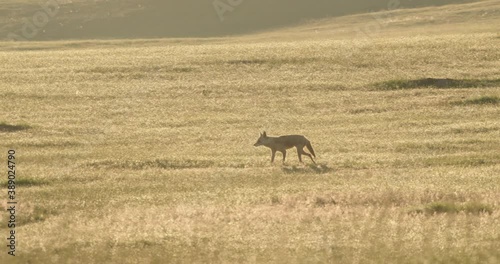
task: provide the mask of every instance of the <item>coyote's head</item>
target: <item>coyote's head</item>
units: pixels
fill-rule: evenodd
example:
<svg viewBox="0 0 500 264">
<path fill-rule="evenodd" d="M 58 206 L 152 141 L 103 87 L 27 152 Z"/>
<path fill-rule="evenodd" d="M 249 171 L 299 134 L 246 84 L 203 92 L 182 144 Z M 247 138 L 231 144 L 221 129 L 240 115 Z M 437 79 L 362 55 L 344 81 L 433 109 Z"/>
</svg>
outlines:
<svg viewBox="0 0 500 264">
<path fill-rule="evenodd" d="M 255 146 L 257 146 L 255 147 L 263 145 L 267 137 L 265 130 L 264 132 L 260 134 L 260 136 L 257 141 L 254 145 Z"/>
</svg>

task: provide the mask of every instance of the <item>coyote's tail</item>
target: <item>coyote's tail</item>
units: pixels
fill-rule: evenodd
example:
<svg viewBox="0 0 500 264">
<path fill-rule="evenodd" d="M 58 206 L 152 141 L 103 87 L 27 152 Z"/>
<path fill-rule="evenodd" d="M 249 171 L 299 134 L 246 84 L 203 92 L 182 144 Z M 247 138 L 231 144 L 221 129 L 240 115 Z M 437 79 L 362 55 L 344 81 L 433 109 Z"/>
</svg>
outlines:
<svg viewBox="0 0 500 264">
<path fill-rule="evenodd" d="M 306 146 L 307 148 L 314 157 L 316 157 L 314 151 L 310 142 L 311 141 L 307 141 Z"/>
</svg>

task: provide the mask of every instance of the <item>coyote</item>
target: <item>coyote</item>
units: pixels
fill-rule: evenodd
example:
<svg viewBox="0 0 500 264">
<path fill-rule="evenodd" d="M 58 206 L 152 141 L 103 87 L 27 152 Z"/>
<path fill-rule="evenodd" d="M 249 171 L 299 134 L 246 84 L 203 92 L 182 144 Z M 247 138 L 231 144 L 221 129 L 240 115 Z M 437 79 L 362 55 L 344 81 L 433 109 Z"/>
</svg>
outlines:
<svg viewBox="0 0 500 264">
<path fill-rule="evenodd" d="M 315 165 L 316 163 L 312 157 L 316 157 L 313 149 L 311 145 L 310 141 L 301 135 L 288 135 L 277 137 L 267 137 L 265 130 L 260 136 L 254 146 L 259 146 L 263 145 L 271 149 L 272 153 L 271 162 L 273 162 L 275 157 L 276 151 L 282 152 L 283 156 L 283 163 L 285 162 L 286 154 L 286 149 L 289 149 L 293 147 L 297 147 L 298 158 L 301 163 L 302 161 L 301 154 L 308 156 Z M 312 153 L 310 154 L 303 150 L 304 146 Z"/>
</svg>

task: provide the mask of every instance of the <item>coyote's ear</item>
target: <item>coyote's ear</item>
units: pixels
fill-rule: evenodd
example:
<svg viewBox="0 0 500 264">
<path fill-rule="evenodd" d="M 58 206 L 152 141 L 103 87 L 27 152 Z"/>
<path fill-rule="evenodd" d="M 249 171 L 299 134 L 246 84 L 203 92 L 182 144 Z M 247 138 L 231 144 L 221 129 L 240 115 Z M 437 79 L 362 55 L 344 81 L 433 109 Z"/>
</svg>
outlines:
<svg viewBox="0 0 500 264">
<path fill-rule="evenodd" d="M 262 133 L 259 132 L 260 137 L 262 137 Z"/>
<path fill-rule="evenodd" d="M 265 137 L 267 137 L 265 130 L 262 135 Z"/>
</svg>

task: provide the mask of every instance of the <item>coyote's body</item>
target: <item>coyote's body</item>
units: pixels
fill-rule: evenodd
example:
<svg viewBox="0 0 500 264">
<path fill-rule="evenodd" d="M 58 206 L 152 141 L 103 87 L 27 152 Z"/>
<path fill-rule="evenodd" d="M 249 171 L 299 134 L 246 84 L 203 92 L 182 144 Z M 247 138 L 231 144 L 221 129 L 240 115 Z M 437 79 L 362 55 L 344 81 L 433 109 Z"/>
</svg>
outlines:
<svg viewBox="0 0 500 264">
<path fill-rule="evenodd" d="M 260 136 L 254 146 L 265 146 L 271 149 L 272 153 L 271 162 L 273 162 L 277 151 L 281 152 L 283 155 L 283 162 L 285 162 L 286 154 L 286 150 L 295 147 L 297 148 L 298 157 L 300 162 L 302 162 L 301 155 L 306 155 L 315 163 L 314 159 L 312 157 L 316 157 L 313 149 L 311 145 L 310 141 L 301 135 L 288 135 L 277 137 L 268 137 L 264 131 Z M 312 153 L 310 154 L 304 151 L 303 147 L 308 147 L 306 148 Z"/>
</svg>

